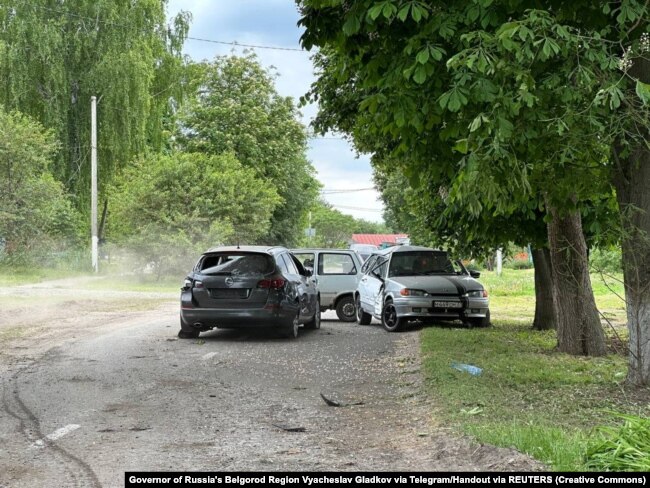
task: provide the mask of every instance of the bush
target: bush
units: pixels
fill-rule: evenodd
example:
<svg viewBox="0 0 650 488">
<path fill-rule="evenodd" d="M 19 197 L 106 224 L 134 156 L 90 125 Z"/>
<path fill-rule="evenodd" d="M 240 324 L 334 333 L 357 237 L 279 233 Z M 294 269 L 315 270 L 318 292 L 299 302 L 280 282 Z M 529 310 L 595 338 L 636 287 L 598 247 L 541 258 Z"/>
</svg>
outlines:
<svg viewBox="0 0 650 488">
<path fill-rule="evenodd" d="M 620 247 L 614 249 L 593 249 L 590 254 L 589 260 L 591 269 L 595 272 L 616 273 L 622 273 L 622 255 Z"/>
<path fill-rule="evenodd" d="M 534 268 L 534 264 L 531 262 L 527 260 L 513 260 L 511 261 L 506 263 L 504 267 L 516 270 L 529 269 L 530 269 Z"/>
</svg>

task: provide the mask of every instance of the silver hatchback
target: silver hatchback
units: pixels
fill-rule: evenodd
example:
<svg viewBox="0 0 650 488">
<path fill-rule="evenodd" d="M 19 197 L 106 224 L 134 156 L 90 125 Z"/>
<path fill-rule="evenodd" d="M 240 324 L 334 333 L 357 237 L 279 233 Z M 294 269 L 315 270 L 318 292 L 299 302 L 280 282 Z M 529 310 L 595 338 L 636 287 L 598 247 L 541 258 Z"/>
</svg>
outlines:
<svg viewBox="0 0 650 488">
<path fill-rule="evenodd" d="M 446 252 L 425 247 L 409 246 L 395 246 L 375 253 L 368 258 L 363 267 L 364 274 L 359 283 L 355 296 L 358 323 L 366 325 L 374 317 L 380 320 L 387 331 L 396 331 L 409 321 L 416 320 L 430 322 L 437 320 L 450 320 L 459 319 L 468 325 L 484 327 L 490 325 L 490 317 L 488 293 L 480 282 L 475 279 L 481 275 L 477 272 L 468 272 L 460 262 L 452 263 Z"/>
</svg>

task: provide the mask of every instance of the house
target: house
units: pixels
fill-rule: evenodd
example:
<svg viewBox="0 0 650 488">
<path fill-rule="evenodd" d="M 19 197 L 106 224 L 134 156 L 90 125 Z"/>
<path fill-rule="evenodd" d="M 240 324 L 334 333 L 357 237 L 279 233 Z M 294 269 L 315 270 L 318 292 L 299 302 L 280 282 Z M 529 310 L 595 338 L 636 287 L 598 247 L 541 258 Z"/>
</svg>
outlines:
<svg viewBox="0 0 650 488">
<path fill-rule="evenodd" d="M 377 248 L 382 248 L 389 247 L 393 245 L 410 244 L 409 236 L 405 234 L 352 234 L 351 244 L 377 246 Z"/>
</svg>

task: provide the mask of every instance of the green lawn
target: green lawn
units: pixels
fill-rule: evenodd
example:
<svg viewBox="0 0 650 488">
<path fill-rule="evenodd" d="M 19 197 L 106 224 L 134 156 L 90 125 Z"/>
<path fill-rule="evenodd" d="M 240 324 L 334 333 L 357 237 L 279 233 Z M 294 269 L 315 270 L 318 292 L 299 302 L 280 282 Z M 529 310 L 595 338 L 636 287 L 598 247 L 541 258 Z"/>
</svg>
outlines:
<svg viewBox="0 0 650 488">
<path fill-rule="evenodd" d="M 480 442 L 515 448 L 549 464 L 554 470 L 583 470 L 586 445 L 596 437 L 596 426 L 620 423 L 620 419 L 613 416 L 612 411 L 644 416 L 650 415 L 650 390 L 634 391 L 624 386 L 628 358 L 614 352 L 603 358 L 572 357 L 555 351 L 556 340 L 554 331 L 531 331 L 534 308 L 533 270 L 505 270 L 502 276 L 484 272 L 481 278 L 490 292 L 493 326 L 485 329 L 471 329 L 436 326 L 425 328 L 422 335 L 423 364 L 427 388 L 439 407 L 435 414 L 438 420 L 453 424 L 458 430 L 475 436 Z M 624 303 L 617 295 L 622 296 L 622 284 L 613 279 L 611 289 L 603 283 L 600 277 L 592 276 L 597 304 L 612 324 L 605 327 L 611 347 L 618 345 L 617 336 L 626 340 Z M 483 369 L 482 375 L 474 376 L 450 367 L 454 362 L 474 365 Z"/>
</svg>

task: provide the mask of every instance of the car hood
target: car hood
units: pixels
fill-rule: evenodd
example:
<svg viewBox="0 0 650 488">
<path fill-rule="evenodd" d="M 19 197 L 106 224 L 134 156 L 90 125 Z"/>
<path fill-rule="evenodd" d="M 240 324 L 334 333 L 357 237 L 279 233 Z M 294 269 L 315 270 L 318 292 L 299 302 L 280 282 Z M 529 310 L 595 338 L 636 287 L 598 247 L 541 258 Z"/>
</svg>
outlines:
<svg viewBox="0 0 650 488">
<path fill-rule="evenodd" d="M 468 291 L 477 290 L 482 290 L 483 286 L 475 279 L 465 275 L 431 275 L 427 276 L 400 276 L 388 278 L 393 282 L 399 286 L 406 288 L 417 289 L 423 290 L 432 294 L 463 294 Z"/>
</svg>

